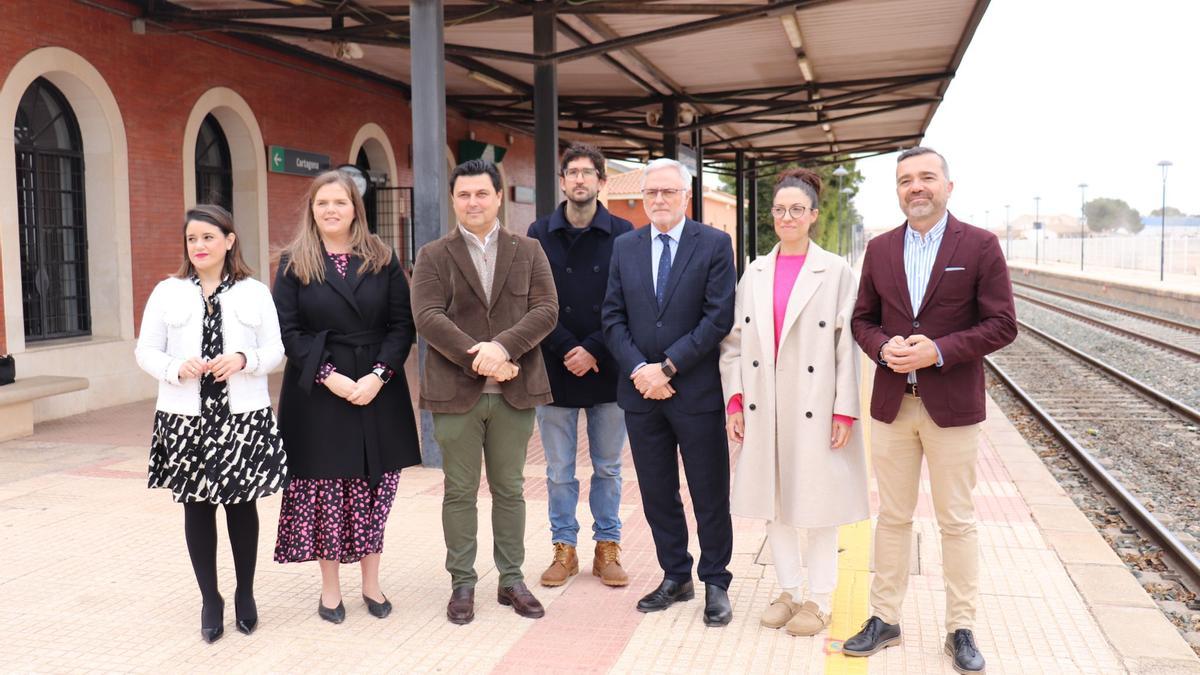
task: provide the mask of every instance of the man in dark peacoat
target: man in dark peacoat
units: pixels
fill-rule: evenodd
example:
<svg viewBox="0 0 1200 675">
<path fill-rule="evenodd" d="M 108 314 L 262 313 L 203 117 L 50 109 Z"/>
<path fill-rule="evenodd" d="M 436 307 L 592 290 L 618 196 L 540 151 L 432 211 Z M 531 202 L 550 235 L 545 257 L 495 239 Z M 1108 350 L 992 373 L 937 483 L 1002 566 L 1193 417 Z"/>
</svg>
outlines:
<svg viewBox="0 0 1200 675">
<path fill-rule="evenodd" d="M 844 643 L 843 654 L 863 657 L 900 642 L 899 619 L 908 581 L 912 519 L 917 502 L 922 460 L 927 462 L 935 514 L 940 529 L 946 593 L 946 648 L 958 673 L 983 672 L 985 662 L 974 641 L 973 628 L 978 592 L 978 547 L 972 493 L 976 480 L 979 424 L 985 417 L 983 357 L 1011 343 L 1018 334 L 1009 271 L 996 235 L 960 221 L 948 212 L 947 204 L 953 188 L 945 159 L 933 150 L 919 147 L 900 153 L 897 166 L 897 195 L 907 223 L 870 241 L 864 257 L 859 293 L 851 324 L 856 342 L 877 363 L 871 400 L 872 428 L 872 463 L 876 474 L 880 503 L 874 543 L 875 574 L 871 590 L 872 615 L 860 632 Z"/>
<path fill-rule="evenodd" d="M 541 346 L 555 401 L 537 408 L 537 420 L 546 461 L 549 518 L 554 555 L 540 580 L 543 586 L 560 586 L 580 570 L 577 548 L 579 525 L 576 514 L 581 486 L 575 472 L 578 448 L 578 420 L 581 410 L 587 415 L 587 446 L 592 468 L 589 499 L 595 544 L 592 570 L 606 586 L 627 586 L 628 576 L 620 562 L 621 521 L 620 516 L 622 451 L 626 436 L 624 416 L 616 402 L 617 366 L 604 343 L 599 311 L 605 296 L 614 240 L 634 228 L 630 222 L 612 215 L 597 199 L 605 183 L 606 162 L 599 150 L 589 145 L 574 144 L 564 152 L 560 162 L 560 184 L 567 198 L 555 211 L 531 224 L 528 235 L 541 243 L 553 271 L 560 309 L 557 325 Z"/>
<path fill-rule="evenodd" d="M 638 602 L 640 612 L 664 610 L 674 602 L 693 598 L 692 559 L 687 550 L 688 532 L 679 491 L 678 456 L 682 458 L 696 518 L 701 554 L 696 573 L 706 585 L 705 624 L 712 626 L 726 625 L 733 616 L 727 593 L 732 577 L 727 568 L 732 552 L 732 528 L 729 504 L 730 473 L 719 365 L 719 344 L 732 328 L 736 279 L 730 236 L 723 232 L 684 217 L 691 181 L 687 169 L 674 160 L 660 159 L 648 164 L 643 175 L 644 205 L 652 225 L 621 236 L 616 242 L 602 318 L 607 345 L 619 364 L 618 401 L 624 411 L 645 514 L 650 526 L 664 578 L 659 587 Z"/>
<path fill-rule="evenodd" d="M 534 240 L 504 230 L 497 217 L 502 200 L 499 170 L 490 161 L 472 160 L 457 166 L 451 177 L 452 198 L 458 224 L 450 233 L 420 249 L 413 276 L 413 309 L 418 332 L 429 344 L 422 381 L 420 405 L 433 412 L 435 437 L 443 452 L 445 484 L 442 515 L 447 551 L 446 566 L 452 577 L 452 592 L 446 615 L 452 623 L 464 624 L 473 620 L 477 523 L 476 497 L 484 458 L 491 495 L 494 557 L 499 573 L 498 601 L 533 619 L 545 612 L 523 582 L 525 515 L 523 475 L 527 445 L 533 429 L 535 406 L 551 401 L 550 388 L 538 345 L 556 326 L 557 304 L 552 274 L 541 246 Z"/>
</svg>

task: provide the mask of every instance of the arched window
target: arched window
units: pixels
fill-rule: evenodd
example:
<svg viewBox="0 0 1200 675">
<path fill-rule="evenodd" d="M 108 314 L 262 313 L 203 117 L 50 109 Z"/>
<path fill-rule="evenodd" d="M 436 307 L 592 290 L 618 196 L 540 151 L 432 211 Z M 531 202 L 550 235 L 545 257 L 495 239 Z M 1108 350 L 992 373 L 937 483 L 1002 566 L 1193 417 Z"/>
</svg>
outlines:
<svg viewBox="0 0 1200 675">
<path fill-rule="evenodd" d="M 196 202 L 202 204 L 216 204 L 232 212 L 232 162 L 228 143 L 218 121 L 213 115 L 209 113 L 201 124 L 195 150 Z"/>
<path fill-rule="evenodd" d="M 379 226 L 381 222 L 381 217 L 378 198 L 378 190 L 374 189 L 369 189 L 366 195 L 364 195 L 364 206 L 366 210 L 369 230 L 373 233 L 379 234 Z M 369 172 L 372 168 L 364 143 L 364 147 L 360 148 L 354 164 L 365 172 Z"/>
<path fill-rule="evenodd" d="M 19 104 L 14 128 L 20 240 L 20 255 L 25 335 L 26 342 L 91 334 L 91 325 L 87 262 L 87 236 L 85 204 L 83 148 L 78 122 L 63 94 L 45 78 L 38 77 L 26 90 Z"/>
</svg>

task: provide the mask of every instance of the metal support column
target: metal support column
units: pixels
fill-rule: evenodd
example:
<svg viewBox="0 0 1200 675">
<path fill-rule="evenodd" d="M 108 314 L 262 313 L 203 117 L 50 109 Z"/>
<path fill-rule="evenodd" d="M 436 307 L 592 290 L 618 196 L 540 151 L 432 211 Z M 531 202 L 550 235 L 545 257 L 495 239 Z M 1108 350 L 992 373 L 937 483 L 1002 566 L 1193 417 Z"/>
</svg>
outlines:
<svg viewBox="0 0 1200 675">
<path fill-rule="evenodd" d="M 412 0 L 410 11 L 411 36 L 411 71 L 412 95 L 410 105 L 412 113 L 412 128 L 422 131 L 413 135 L 413 224 L 415 249 L 440 237 L 449 219 L 447 169 L 445 160 L 446 134 L 443 9 L 441 0 Z M 428 411 L 421 411 L 422 461 L 425 466 L 438 467 L 442 466 L 442 456 L 433 434 L 432 417 Z M 427 345 L 422 338 L 418 344 L 419 367 L 423 372 Z"/>
<path fill-rule="evenodd" d="M 669 98 L 663 102 L 661 123 L 664 130 L 663 137 L 663 157 L 678 160 L 679 146 L 678 135 L 673 131 L 664 131 L 675 129 L 678 125 L 678 102 Z"/>
<path fill-rule="evenodd" d="M 749 238 L 747 249 L 747 258 L 749 262 L 757 259 L 758 205 L 758 182 L 757 159 L 748 159 L 748 170 L 749 204 L 748 229 Z"/>
<path fill-rule="evenodd" d="M 703 128 L 696 128 L 692 134 L 692 146 L 696 163 L 696 174 L 693 180 L 692 209 L 692 219 L 698 222 L 704 222 L 703 163 Z"/>
<path fill-rule="evenodd" d="M 743 149 L 735 151 L 735 187 L 736 211 L 735 242 L 734 246 L 735 252 L 736 270 L 739 280 L 743 272 L 746 254 L 746 223 L 745 154 Z"/>
<path fill-rule="evenodd" d="M 558 105 L 557 96 L 556 63 L 536 65 L 534 71 L 535 162 L 535 190 L 536 214 L 539 218 L 553 212 L 557 205 L 559 188 L 557 177 L 558 149 Z M 534 53 L 540 56 L 552 55 L 556 50 L 556 19 L 555 4 L 551 2 L 538 2 L 533 5 Z"/>
</svg>

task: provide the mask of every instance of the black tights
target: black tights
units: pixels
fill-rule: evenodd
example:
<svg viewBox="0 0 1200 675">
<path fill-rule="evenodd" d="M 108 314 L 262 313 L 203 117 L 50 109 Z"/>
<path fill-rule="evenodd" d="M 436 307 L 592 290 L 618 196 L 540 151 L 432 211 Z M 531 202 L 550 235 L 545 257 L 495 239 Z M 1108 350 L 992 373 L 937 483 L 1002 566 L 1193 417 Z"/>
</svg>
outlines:
<svg viewBox="0 0 1200 675">
<path fill-rule="evenodd" d="M 204 625 L 215 625 L 220 622 L 221 597 L 218 590 L 216 555 L 217 550 L 216 505 L 204 502 L 184 503 L 185 536 L 193 568 L 207 614 L 214 614 Z M 259 524 L 255 500 L 241 503 L 225 505 L 227 527 L 234 561 L 237 583 L 235 601 L 238 618 L 256 618 L 253 597 L 253 589 L 259 533 Z"/>
</svg>

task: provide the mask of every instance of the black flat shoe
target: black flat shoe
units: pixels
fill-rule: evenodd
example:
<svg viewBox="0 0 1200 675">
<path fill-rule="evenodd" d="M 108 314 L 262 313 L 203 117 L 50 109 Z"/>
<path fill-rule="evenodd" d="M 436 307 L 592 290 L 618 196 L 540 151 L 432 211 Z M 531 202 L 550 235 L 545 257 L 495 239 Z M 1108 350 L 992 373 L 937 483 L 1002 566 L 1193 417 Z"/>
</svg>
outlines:
<svg viewBox="0 0 1200 675">
<path fill-rule="evenodd" d="M 257 626 L 258 620 L 258 616 L 256 604 L 252 594 L 244 598 L 240 593 L 235 592 L 235 615 L 236 619 L 235 624 L 238 631 L 246 635 L 253 633 Z"/>
<path fill-rule="evenodd" d="M 637 610 L 641 612 L 646 613 L 665 610 L 671 605 L 677 602 L 692 600 L 694 596 L 694 586 L 691 580 L 681 583 L 665 578 L 656 589 L 639 600 L 637 604 Z"/>
<path fill-rule="evenodd" d="M 222 637 L 224 632 L 223 618 L 224 602 L 221 598 L 219 604 L 212 608 L 206 605 L 202 606 L 201 619 L 201 627 L 200 632 L 205 642 L 210 644 Z"/>
<path fill-rule="evenodd" d="M 872 655 L 888 647 L 900 644 L 902 635 L 899 624 L 888 624 L 876 616 L 871 616 L 863 625 L 862 629 L 843 643 L 842 653 L 848 656 L 864 657 Z"/>
<path fill-rule="evenodd" d="M 725 626 L 730 623 L 733 615 L 731 604 L 726 589 L 710 584 L 706 584 L 706 603 L 704 613 L 704 624 L 711 627 Z"/>
<path fill-rule="evenodd" d="M 324 620 L 335 624 L 339 624 L 343 622 L 345 618 L 345 612 L 344 603 L 339 601 L 339 604 L 334 608 L 326 608 L 319 599 L 318 606 L 318 615 Z"/>
<path fill-rule="evenodd" d="M 392 605 L 385 595 L 383 602 L 376 602 L 363 593 L 363 599 L 367 607 L 370 614 L 375 617 L 381 619 L 385 618 L 392 612 Z"/>
</svg>

